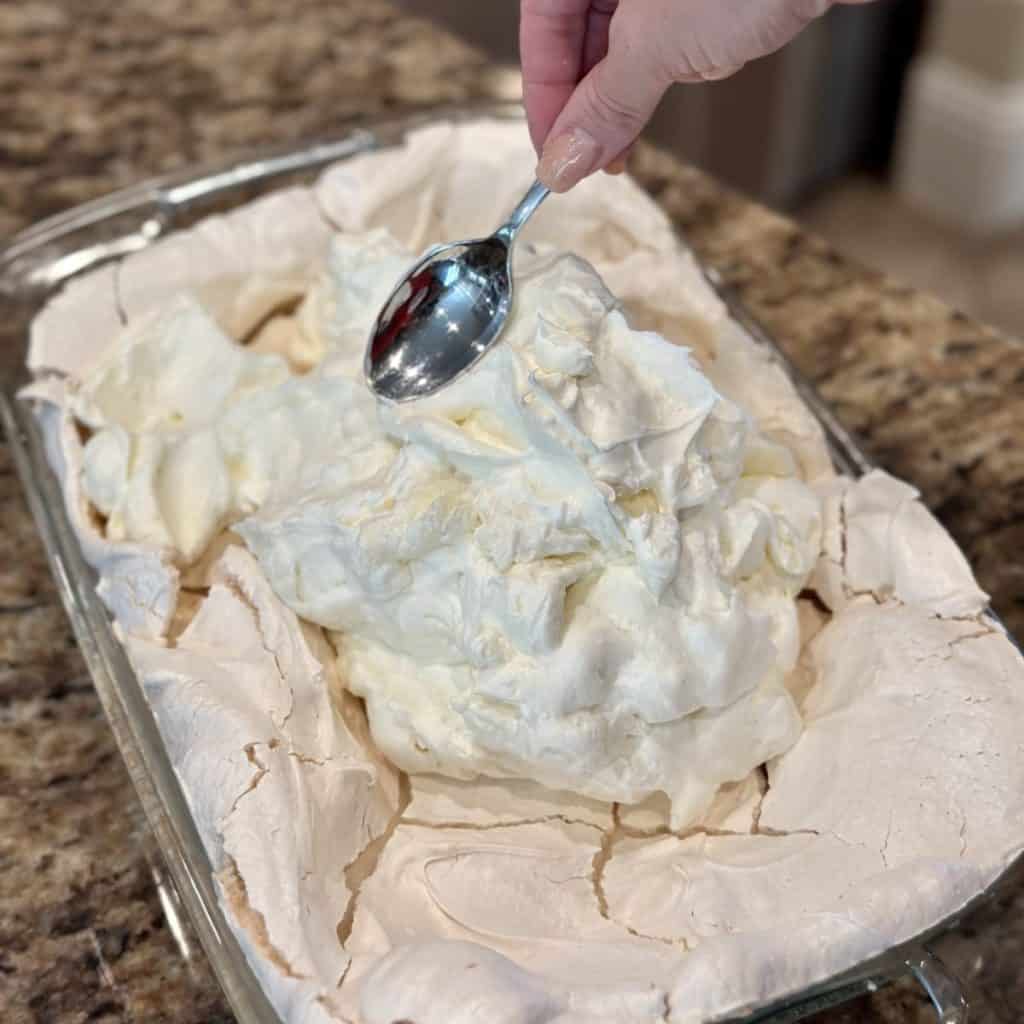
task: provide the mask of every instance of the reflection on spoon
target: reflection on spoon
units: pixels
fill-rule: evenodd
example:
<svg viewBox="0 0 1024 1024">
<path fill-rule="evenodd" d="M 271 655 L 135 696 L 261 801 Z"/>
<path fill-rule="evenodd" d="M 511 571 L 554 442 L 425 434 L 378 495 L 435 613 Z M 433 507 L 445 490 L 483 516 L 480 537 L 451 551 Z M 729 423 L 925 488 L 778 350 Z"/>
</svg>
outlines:
<svg viewBox="0 0 1024 1024">
<path fill-rule="evenodd" d="M 364 373 L 369 386 L 380 398 L 402 403 L 435 393 L 469 369 L 497 341 L 507 319 L 512 298 L 511 252 L 517 233 L 550 192 L 536 181 L 507 221 L 491 237 L 442 245 L 429 250 L 395 289 L 377 319 L 365 354 Z"/>
</svg>

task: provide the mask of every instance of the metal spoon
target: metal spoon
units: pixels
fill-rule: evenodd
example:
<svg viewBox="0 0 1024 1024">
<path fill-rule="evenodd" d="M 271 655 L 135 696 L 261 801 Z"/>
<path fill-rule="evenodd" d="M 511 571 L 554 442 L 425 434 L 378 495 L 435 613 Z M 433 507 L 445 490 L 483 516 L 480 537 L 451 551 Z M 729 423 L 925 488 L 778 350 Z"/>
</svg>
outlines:
<svg viewBox="0 0 1024 1024">
<path fill-rule="evenodd" d="M 549 193 L 549 189 L 536 181 L 502 227 L 487 238 L 444 244 L 429 250 L 392 292 L 374 326 L 364 360 L 364 374 L 371 389 L 382 398 L 397 403 L 425 397 L 448 385 L 473 365 L 496 343 L 506 322 L 512 299 L 511 249 L 519 231 Z"/>
</svg>

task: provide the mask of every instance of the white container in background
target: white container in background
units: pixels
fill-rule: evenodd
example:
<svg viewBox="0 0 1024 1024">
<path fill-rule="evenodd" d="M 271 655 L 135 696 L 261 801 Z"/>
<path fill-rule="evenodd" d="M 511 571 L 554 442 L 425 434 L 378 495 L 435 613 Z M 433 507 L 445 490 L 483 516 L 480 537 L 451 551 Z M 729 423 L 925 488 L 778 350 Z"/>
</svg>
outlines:
<svg viewBox="0 0 1024 1024">
<path fill-rule="evenodd" d="M 895 178 L 897 189 L 911 205 L 945 223 L 976 234 L 994 233 L 1024 224 L 1024 81 L 994 80 L 947 58 L 932 54 L 917 58 L 908 77 L 899 136 Z"/>
</svg>

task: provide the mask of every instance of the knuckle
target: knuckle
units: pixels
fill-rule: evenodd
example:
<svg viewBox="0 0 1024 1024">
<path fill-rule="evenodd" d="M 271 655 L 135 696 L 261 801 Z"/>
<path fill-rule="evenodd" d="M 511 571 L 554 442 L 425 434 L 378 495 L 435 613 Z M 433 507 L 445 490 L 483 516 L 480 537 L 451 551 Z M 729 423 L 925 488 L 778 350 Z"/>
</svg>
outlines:
<svg viewBox="0 0 1024 1024">
<path fill-rule="evenodd" d="M 802 20 L 809 21 L 821 16 L 832 6 L 832 0 L 794 0 L 795 11 L 798 17 Z"/>
<path fill-rule="evenodd" d="M 715 68 L 717 63 L 714 56 L 707 47 L 703 38 L 699 32 L 695 32 L 684 41 L 674 37 L 664 39 L 658 47 L 654 58 L 666 77 L 673 82 L 690 81 L 699 78 L 705 73 Z"/>
<path fill-rule="evenodd" d="M 643 113 L 630 105 L 616 90 L 610 88 L 602 75 L 593 75 L 589 80 L 591 84 L 587 96 L 587 102 L 591 115 L 601 124 L 611 128 L 618 128 L 622 126 L 639 127 L 643 125 Z"/>
<path fill-rule="evenodd" d="M 670 55 L 661 61 L 666 77 L 675 84 L 690 82 L 703 78 L 703 74 L 696 66 L 696 62 L 687 55 Z"/>
</svg>

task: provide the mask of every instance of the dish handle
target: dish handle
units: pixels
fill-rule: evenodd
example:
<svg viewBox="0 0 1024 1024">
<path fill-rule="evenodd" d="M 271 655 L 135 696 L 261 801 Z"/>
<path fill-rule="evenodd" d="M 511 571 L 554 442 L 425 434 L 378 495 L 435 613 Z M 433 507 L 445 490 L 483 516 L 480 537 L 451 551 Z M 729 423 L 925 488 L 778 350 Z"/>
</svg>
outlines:
<svg viewBox="0 0 1024 1024">
<path fill-rule="evenodd" d="M 952 975 L 939 958 L 921 946 L 905 962 L 909 970 L 928 995 L 937 1013 L 939 1024 L 968 1024 L 968 1006 L 959 983 Z"/>
</svg>

